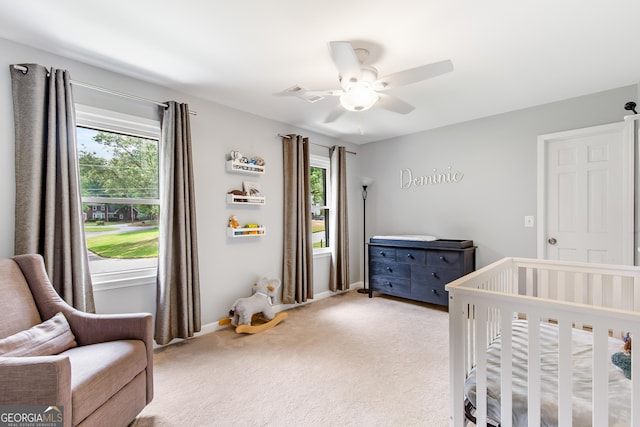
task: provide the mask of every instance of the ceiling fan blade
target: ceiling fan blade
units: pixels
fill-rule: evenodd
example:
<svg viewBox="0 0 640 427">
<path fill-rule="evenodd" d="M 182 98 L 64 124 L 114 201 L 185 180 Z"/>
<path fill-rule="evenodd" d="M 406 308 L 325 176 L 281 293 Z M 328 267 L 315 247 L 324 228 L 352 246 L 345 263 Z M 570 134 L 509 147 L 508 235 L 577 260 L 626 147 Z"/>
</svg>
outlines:
<svg viewBox="0 0 640 427">
<path fill-rule="evenodd" d="M 345 109 L 338 103 L 326 118 L 325 117 L 324 123 L 331 123 L 335 121 L 341 116 L 345 113 Z"/>
<path fill-rule="evenodd" d="M 320 96 L 339 96 L 345 93 L 343 90 L 309 90 L 305 92 L 305 93 L 309 95 Z"/>
<path fill-rule="evenodd" d="M 323 99 L 329 96 L 339 96 L 345 92 L 341 90 L 309 90 L 299 85 L 296 85 L 283 91 L 272 94 L 275 96 L 281 97 L 288 96 L 294 96 L 304 100 L 310 103 L 314 103 Z"/>
<path fill-rule="evenodd" d="M 396 113 L 403 114 L 408 114 L 416 108 L 410 104 L 395 97 L 385 94 L 378 94 L 380 98 L 374 106 L 383 108 Z"/>
<path fill-rule="evenodd" d="M 374 88 L 377 90 L 383 90 L 410 84 L 431 78 L 453 71 L 453 64 L 451 60 L 446 60 L 417 67 L 388 75 L 377 80 L 374 84 Z"/>
<path fill-rule="evenodd" d="M 329 43 L 329 48 L 331 55 L 340 75 L 341 79 L 351 80 L 353 78 L 359 81 L 361 72 L 361 64 L 350 42 L 343 41 L 333 41 Z"/>
</svg>

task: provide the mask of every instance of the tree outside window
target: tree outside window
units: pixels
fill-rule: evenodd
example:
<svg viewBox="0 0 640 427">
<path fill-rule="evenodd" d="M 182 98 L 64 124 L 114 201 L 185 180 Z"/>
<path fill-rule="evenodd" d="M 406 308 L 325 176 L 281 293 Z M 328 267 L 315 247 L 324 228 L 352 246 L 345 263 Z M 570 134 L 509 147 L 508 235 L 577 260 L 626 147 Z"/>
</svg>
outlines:
<svg viewBox="0 0 640 427">
<path fill-rule="evenodd" d="M 109 265 L 108 270 L 152 267 L 156 264 L 158 251 L 159 191 L 158 166 L 158 140 L 78 126 L 79 165 L 86 238 L 92 272 L 106 272 L 102 267 Z M 115 263 L 112 261 L 131 261 L 142 260 L 136 263 Z M 103 263 L 109 259 L 112 263 Z"/>
<path fill-rule="evenodd" d="M 329 224 L 330 218 L 329 203 L 328 180 L 329 164 L 327 159 L 311 158 L 310 177 L 311 196 L 312 212 L 312 237 L 314 250 L 330 247 L 329 233 L 330 229 Z"/>
</svg>

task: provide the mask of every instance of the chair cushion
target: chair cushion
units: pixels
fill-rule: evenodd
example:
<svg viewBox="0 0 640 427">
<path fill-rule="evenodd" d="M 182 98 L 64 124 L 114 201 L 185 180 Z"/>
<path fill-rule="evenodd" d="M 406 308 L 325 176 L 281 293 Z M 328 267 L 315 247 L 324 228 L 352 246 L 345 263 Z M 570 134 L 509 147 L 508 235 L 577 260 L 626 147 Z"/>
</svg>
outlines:
<svg viewBox="0 0 640 427">
<path fill-rule="evenodd" d="M 142 371 L 146 368 L 147 361 L 146 348 L 142 340 L 121 340 L 76 347 L 62 353 L 70 358 L 71 370 L 72 405 L 73 409 L 72 424 L 77 425 L 118 392 Z"/>
<path fill-rule="evenodd" d="M 73 347 L 77 346 L 77 342 L 63 313 L 56 313 L 52 318 L 29 329 L 15 334 L 0 340 L 0 355 L 16 357 L 19 356 L 46 356 L 55 355 Z"/>
<path fill-rule="evenodd" d="M 14 260 L 10 259 L 0 259 L 0 306 L 0 337 L 3 338 L 21 331 L 26 330 L 42 322 L 29 287 L 20 268 Z"/>
</svg>

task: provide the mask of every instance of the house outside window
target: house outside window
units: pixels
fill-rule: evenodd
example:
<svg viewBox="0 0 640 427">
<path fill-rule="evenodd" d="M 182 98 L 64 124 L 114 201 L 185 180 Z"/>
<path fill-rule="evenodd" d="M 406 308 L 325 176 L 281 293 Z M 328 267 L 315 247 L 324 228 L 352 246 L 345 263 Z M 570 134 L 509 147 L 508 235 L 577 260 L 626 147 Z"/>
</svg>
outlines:
<svg viewBox="0 0 640 427">
<path fill-rule="evenodd" d="M 86 241 L 89 254 L 89 264 L 95 290 L 117 286 L 128 286 L 132 284 L 147 282 L 155 276 L 157 265 L 159 208 L 158 146 L 161 122 L 81 105 L 76 105 L 78 153 Z"/>
<path fill-rule="evenodd" d="M 312 155 L 310 159 L 311 202 L 312 208 L 312 237 L 314 254 L 330 252 L 330 208 L 329 206 L 331 198 L 330 188 L 330 162 L 328 157 L 324 157 Z"/>
</svg>

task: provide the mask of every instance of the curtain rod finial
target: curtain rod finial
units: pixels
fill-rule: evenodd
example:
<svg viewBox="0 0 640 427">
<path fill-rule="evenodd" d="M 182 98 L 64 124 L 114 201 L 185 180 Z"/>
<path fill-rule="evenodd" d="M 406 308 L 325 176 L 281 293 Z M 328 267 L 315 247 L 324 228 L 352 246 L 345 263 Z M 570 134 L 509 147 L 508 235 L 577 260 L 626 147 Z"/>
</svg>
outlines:
<svg viewBox="0 0 640 427">
<path fill-rule="evenodd" d="M 13 63 L 13 68 L 16 70 L 20 71 L 24 74 L 27 74 L 28 70 L 28 67 L 22 65 L 14 64 Z"/>
</svg>

